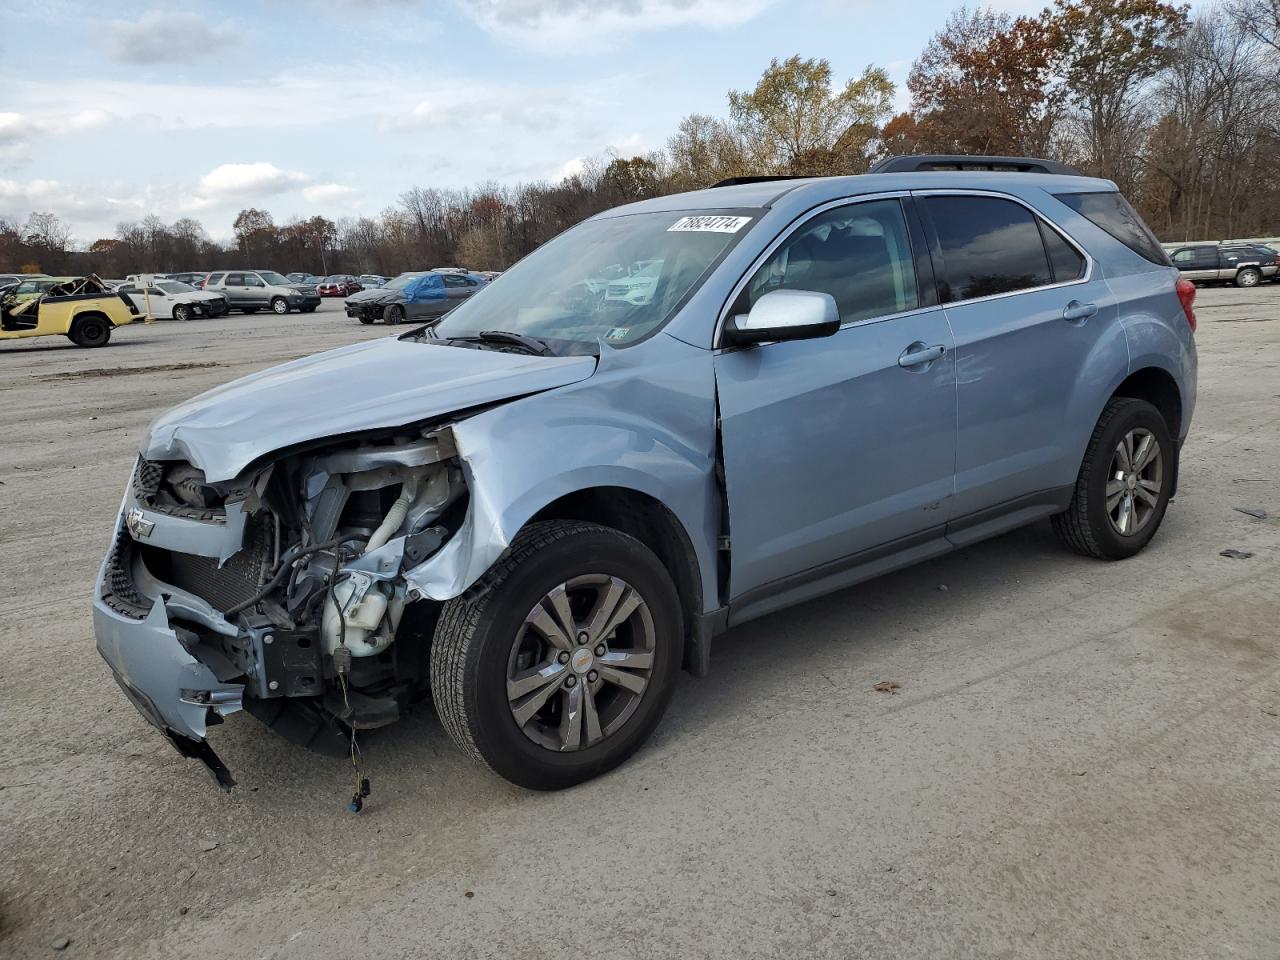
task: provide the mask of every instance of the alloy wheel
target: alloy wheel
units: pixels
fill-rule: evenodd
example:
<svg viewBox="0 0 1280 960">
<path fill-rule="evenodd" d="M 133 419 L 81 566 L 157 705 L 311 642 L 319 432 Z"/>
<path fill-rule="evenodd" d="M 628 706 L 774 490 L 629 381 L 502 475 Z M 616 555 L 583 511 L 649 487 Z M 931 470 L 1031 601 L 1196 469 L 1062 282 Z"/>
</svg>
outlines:
<svg viewBox="0 0 1280 960">
<path fill-rule="evenodd" d="M 1139 427 L 1128 431 L 1117 444 L 1111 461 L 1106 489 L 1106 510 L 1113 529 L 1122 536 L 1134 536 L 1145 528 L 1158 508 L 1162 489 L 1163 471 L 1162 451 L 1156 437 L 1148 430 Z"/>
<path fill-rule="evenodd" d="M 565 752 L 589 748 L 619 731 L 632 716 L 646 693 L 654 663 L 656 633 L 652 614 L 643 597 L 626 581 L 604 574 L 589 574 L 571 579 L 549 590 L 528 613 L 514 641 L 507 666 L 507 696 L 513 719 L 528 739 L 552 751 Z"/>
</svg>

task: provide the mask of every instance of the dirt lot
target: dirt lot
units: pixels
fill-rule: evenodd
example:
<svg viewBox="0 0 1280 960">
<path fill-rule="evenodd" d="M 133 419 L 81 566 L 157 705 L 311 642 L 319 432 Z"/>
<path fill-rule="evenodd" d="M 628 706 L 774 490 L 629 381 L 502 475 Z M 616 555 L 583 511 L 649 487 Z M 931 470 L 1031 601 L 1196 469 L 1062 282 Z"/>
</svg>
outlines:
<svg viewBox="0 0 1280 960">
<path fill-rule="evenodd" d="M 387 331 L 355 325 L 329 304 L 316 316 L 246 317 L 124 328 L 106 350 L 82 351 L 59 339 L 0 346 L 0 398 L 7 422 L 0 460 L 0 744 L 0 955 L 46 955 L 115 957 L 609 957 L 1176 958 L 1277 957 L 1280 932 L 1280 288 L 1200 291 L 1200 396 L 1177 499 L 1150 550 L 1116 566 L 1065 555 L 1044 524 L 751 624 L 718 643 L 709 680 L 685 679 L 654 741 L 616 774 L 556 796 L 524 793 L 461 759 L 429 709 L 367 741 L 374 795 L 362 816 L 349 815 L 350 767 L 297 751 L 242 714 L 214 731 L 215 745 L 242 785 L 224 796 L 197 765 L 180 759 L 125 701 L 93 648 L 88 595 L 141 433 L 154 414 L 189 395 L 281 360 Z M 1254 553 L 1246 561 L 1218 556 L 1225 547 Z M 879 680 L 899 683 L 897 694 L 873 692 Z M 1260 521 L 1234 508 L 1265 508 Z"/>
</svg>

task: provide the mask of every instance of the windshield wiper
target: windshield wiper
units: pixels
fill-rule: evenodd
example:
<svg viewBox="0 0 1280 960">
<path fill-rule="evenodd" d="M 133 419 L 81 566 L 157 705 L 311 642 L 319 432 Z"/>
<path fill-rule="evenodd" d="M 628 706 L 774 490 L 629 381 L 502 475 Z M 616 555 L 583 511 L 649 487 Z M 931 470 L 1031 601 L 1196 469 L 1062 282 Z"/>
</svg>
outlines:
<svg viewBox="0 0 1280 960">
<path fill-rule="evenodd" d="M 553 356 L 554 354 L 547 342 L 538 338 L 512 332 L 499 330 L 487 330 L 471 336 L 445 337 L 444 339 L 466 342 L 483 343 L 492 343 L 517 346 L 534 355 Z"/>
</svg>

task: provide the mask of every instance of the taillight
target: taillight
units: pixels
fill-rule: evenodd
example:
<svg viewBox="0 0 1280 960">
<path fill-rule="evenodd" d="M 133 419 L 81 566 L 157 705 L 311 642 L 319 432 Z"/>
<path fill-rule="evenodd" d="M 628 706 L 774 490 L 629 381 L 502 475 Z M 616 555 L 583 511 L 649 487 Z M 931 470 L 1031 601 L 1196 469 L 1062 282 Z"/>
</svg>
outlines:
<svg viewBox="0 0 1280 960">
<path fill-rule="evenodd" d="M 1184 278 L 1179 278 L 1176 282 L 1175 288 L 1188 323 L 1193 333 L 1197 330 L 1197 319 L 1193 308 L 1196 295 L 1196 288 L 1193 282 Z"/>
</svg>

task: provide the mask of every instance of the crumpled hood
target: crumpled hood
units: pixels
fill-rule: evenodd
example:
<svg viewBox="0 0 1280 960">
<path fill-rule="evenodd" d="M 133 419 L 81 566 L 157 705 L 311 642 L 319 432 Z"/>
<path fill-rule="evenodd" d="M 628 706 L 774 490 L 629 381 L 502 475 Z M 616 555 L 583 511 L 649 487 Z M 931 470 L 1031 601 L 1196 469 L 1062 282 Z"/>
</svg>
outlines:
<svg viewBox="0 0 1280 960">
<path fill-rule="evenodd" d="M 346 298 L 346 302 L 352 303 L 359 302 L 375 301 L 384 299 L 389 300 L 395 299 L 401 291 L 394 290 L 390 290 L 383 288 L 367 288 L 353 294 Z"/>
<path fill-rule="evenodd" d="M 152 424 L 141 449 L 144 457 L 154 460 L 184 459 L 203 470 L 209 483 L 230 479 L 262 455 L 300 443 L 365 430 L 395 427 L 479 405 L 567 385 L 588 378 L 596 368 L 595 357 L 542 357 L 449 346 L 437 343 L 383 338 L 329 351 L 276 366 L 210 390 L 162 414 Z"/>
</svg>

